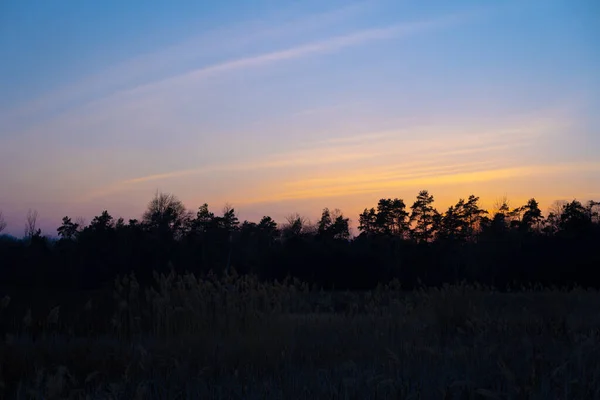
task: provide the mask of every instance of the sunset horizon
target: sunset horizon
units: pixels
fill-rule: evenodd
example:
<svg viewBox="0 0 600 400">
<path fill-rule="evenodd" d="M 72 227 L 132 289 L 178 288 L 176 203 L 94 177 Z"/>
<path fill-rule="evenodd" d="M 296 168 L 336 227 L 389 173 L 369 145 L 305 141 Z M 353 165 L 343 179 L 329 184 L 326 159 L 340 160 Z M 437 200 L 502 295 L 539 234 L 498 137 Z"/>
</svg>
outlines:
<svg viewBox="0 0 600 400">
<path fill-rule="evenodd" d="M 596 114 L 600 103 L 600 52 L 593 42 L 599 32 L 593 16 L 598 7 L 591 2 L 573 6 L 563 1 L 509 2 L 488 7 L 472 1 L 424 4 L 377 0 L 353 2 L 317 2 L 206 6 L 194 3 L 176 9 L 163 2 L 147 9 L 132 2 L 122 7 L 110 2 L 93 5 L 67 4 L 29 8 L 17 2 L 0 7 L 0 47 L 8 61 L 0 66 L 0 169 L 11 172 L 0 175 L 0 208 L 7 223 L 4 233 L 21 237 L 28 209 L 37 210 L 42 233 L 54 237 L 63 217 L 91 219 L 105 210 L 116 218 L 139 219 L 156 190 L 174 194 L 193 212 L 205 202 L 217 214 L 225 204 L 232 204 L 241 220 L 257 221 L 265 214 L 282 223 L 288 214 L 298 213 L 316 222 L 323 208 L 340 209 L 351 220 L 355 234 L 359 214 L 382 198 L 402 198 L 409 207 L 422 188 L 432 193 L 439 213 L 471 194 L 479 197 L 482 208 L 490 210 L 499 198 L 506 197 L 515 208 L 535 197 L 544 213 L 557 200 L 600 200 L 600 120 Z"/>
<path fill-rule="evenodd" d="M 0 0 L 0 399 L 259 399 L 600 399 L 600 277 L 600 0 L 508 0 L 500 2 L 429 0 L 179 0 Z"/>
</svg>

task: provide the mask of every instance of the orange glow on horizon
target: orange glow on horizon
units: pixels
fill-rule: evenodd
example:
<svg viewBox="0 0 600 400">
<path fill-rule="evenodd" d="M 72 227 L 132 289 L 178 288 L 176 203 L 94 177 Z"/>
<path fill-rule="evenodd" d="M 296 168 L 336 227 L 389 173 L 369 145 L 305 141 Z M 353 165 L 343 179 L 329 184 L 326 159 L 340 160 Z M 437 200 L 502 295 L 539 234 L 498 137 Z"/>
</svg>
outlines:
<svg viewBox="0 0 600 400">
<path fill-rule="evenodd" d="M 332 176 L 285 182 L 261 188 L 261 192 L 274 193 L 268 196 L 237 201 L 238 204 L 267 203 L 290 200 L 296 200 L 317 199 L 335 197 L 344 197 L 354 195 L 383 192 L 393 193 L 396 189 L 411 189 L 418 190 L 425 187 L 435 187 L 464 184 L 499 181 L 503 180 L 568 172 L 600 171 L 600 163 L 586 163 L 582 164 L 538 165 L 518 167 L 490 169 L 470 172 L 458 171 L 472 164 L 416 169 L 408 173 L 378 173 L 374 170 L 369 173 L 354 174 L 350 172 L 340 176 Z M 457 197 L 463 197 L 469 194 L 461 193 Z"/>
</svg>

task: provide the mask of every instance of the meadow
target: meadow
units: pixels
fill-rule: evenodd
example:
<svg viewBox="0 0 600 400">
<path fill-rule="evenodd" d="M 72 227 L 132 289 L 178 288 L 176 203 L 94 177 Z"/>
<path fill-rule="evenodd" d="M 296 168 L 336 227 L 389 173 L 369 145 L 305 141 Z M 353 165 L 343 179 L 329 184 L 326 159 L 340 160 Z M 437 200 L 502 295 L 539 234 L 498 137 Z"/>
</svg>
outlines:
<svg viewBox="0 0 600 400">
<path fill-rule="evenodd" d="M 345 399 L 600 399 L 600 373 L 598 335 L 600 327 L 600 295 L 594 290 L 574 289 L 570 291 L 534 288 L 502 293 L 482 286 L 462 284 L 405 292 L 397 281 L 364 292 L 325 292 L 293 280 L 266 283 L 250 276 L 204 277 L 171 273 L 154 275 L 154 285 L 141 286 L 133 275 L 120 276 L 111 287 L 91 292 L 6 292 L 0 306 L 0 392 L 2 398 L 14 399 Z"/>
</svg>

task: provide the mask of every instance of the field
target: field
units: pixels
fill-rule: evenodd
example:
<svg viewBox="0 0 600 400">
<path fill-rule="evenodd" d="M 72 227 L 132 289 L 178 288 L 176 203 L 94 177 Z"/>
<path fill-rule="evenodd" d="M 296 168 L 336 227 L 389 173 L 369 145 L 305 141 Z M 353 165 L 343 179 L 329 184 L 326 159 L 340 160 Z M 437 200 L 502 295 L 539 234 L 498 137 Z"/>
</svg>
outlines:
<svg viewBox="0 0 600 400">
<path fill-rule="evenodd" d="M 593 291 L 526 290 L 502 294 L 482 287 L 462 285 L 404 293 L 396 282 L 365 293 L 322 293 L 297 282 L 261 283 L 250 277 L 238 277 L 197 279 L 190 275 L 155 276 L 155 287 L 141 287 L 133 276 L 116 280 L 114 288 L 92 293 L 67 294 L 7 292 L 0 306 L 0 388 L 1 398 L 34 399 L 204 399 L 410 399 L 600 399 L 600 345 L 600 293 Z"/>
</svg>

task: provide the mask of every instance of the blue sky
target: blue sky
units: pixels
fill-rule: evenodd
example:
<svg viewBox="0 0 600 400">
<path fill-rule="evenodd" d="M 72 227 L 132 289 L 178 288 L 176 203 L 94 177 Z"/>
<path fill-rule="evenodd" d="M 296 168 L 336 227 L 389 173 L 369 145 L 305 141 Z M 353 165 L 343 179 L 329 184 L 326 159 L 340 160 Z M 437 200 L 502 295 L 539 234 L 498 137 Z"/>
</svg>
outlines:
<svg viewBox="0 0 600 400">
<path fill-rule="evenodd" d="M 411 203 L 419 189 L 428 189 L 436 196 L 440 209 L 473 192 L 489 205 L 505 194 L 516 204 L 534 196 L 546 205 L 557 199 L 600 199 L 600 118 L 597 112 L 600 100 L 600 6 L 594 1 L 371 1 L 286 1 L 158 2 L 5 1 L 0 4 L 0 153 L 0 205 L 9 223 L 8 232 L 21 234 L 27 208 L 39 210 L 42 227 L 51 234 L 63 215 L 92 217 L 106 208 L 115 216 L 138 217 L 156 189 L 175 193 L 192 209 L 206 202 L 218 211 L 226 201 L 234 205 L 243 218 L 256 219 L 267 213 L 279 219 L 295 211 L 315 218 L 323 207 L 339 207 L 356 221 L 358 212 L 383 197 L 400 197 Z"/>
</svg>

